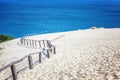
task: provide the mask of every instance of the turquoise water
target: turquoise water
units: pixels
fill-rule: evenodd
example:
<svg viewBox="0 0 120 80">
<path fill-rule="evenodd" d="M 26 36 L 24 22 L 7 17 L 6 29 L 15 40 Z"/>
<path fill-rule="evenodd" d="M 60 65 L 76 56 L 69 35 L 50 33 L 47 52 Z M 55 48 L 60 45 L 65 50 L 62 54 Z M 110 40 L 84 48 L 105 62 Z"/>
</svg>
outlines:
<svg viewBox="0 0 120 80">
<path fill-rule="evenodd" d="M 87 29 L 93 26 L 109 28 L 119 28 L 120 26 L 120 4 L 89 4 L 65 5 L 39 5 L 41 4 L 34 5 L 28 4 L 30 5 L 22 5 L 4 4 L 0 4 L 0 34 L 5 34 L 10 35 L 16 38 L 21 37 L 27 34 L 33 34 L 35 33 L 40 34 L 57 32 L 68 31 L 82 29 Z"/>
</svg>

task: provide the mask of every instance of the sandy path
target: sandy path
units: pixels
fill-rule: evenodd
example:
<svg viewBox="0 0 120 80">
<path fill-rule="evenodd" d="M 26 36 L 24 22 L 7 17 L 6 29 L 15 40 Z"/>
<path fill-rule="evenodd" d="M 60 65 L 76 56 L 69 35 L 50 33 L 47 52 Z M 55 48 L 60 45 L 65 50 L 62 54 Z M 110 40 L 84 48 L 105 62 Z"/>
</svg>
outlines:
<svg viewBox="0 0 120 80">
<path fill-rule="evenodd" d="M 52 43 L 56 45 L 57 49 L 57 53 L 56 55 L 52 55 L 50 59 L 48 59 L 39 65 L 35 66 L 33 70 L 29 70 L 29 69 L 22 73 L 18 75 L 18 80 L 119 80 L 120 78 L 120 29 L 105 29 L 101 30 L 92 30 L 76 31 L 65 33 L 64 32 L 65 36 L 64 37 Z"/>
</svg>

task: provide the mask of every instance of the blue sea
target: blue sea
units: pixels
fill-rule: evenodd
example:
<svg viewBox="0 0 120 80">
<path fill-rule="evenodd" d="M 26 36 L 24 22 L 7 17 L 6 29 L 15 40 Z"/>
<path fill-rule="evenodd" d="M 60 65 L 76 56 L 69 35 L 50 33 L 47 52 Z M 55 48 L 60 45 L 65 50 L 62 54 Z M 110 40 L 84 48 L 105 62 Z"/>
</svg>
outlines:
<svg viewBox="0 0 120 80">
<path fill-rule="evenodd" d="M 82 29 L 87 29 L 93 26 L 99 27 L 112 28 L 120 28 L 120 4 L 66 4 L 53 5 L 51 4 L 46 5 L 40 4 L 0 4 L 0 34 L 4 34 L 12 36 L 16 38 L 24 36 L 28 34 L 41 34 L 59 32 L 68 31 Z"/>
</svg>

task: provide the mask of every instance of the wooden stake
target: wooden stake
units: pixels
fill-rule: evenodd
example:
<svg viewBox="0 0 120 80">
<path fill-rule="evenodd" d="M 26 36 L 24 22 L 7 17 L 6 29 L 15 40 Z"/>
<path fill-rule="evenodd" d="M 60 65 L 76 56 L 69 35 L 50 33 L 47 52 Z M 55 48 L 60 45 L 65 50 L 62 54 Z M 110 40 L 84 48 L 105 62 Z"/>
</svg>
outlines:
<svg viewBox="0 0 120 80">
<path fill-rule="evenodd" d="M 25 39 L 23 37 L 23 43 L 25 46 Z"/>
<path fill-rule="evenodd" d="M 28 40 L 26 39 L 27 47 L 28 45 Z"/>
<path fill-rule="evenodd" d="M 41 42 L 39 40 L 39 47 L 41 47 Z"/>
<path fill-rule="evenodd" d="M 29 64 L 29 68 L 32 69 L 33 69 L 33 63 L 32 56 L 30 54 L 28 57 Z"/>
<path fill-rule="evenodd" d="M 45 40 L 43 40 L 43 47 L 45 47 Z"/>
<path fill-rule="evenodd" d="M 40 51 L 39 56 L 39 63 L 43 62 L 42 61 L 42 55 Z"/>
<path fill-rule="evenodd" d="M 49 59 L 50 57 L 49 50 L 46 50 L 48 57 Z"/>
<path fill-rule="evenodd" d="M 53 50 L 53 54 L 56 54 L 56 49 L 54 45 Z"/>
<path fill-rule="evenodd" d="M 15 66 L 16 65 L 12 65 L 11 67 L 12 77 L 13 75 L 13 80 L 17 80 L 17 72 Z"/>
<path fill-rule="evenodd" d="M 32 44 L 31 45 L 31 40 L 29 40 L 30 42 L 30 48 Z"/>
</svg>

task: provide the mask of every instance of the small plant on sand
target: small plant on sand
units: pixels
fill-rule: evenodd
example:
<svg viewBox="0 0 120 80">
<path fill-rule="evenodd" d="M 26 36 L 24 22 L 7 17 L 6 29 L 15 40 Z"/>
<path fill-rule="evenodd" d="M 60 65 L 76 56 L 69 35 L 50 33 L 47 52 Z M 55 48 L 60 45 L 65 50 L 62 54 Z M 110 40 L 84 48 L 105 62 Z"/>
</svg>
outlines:
<svg viewBox="0 0 120 80">
<path fill-rule="evenodd" d="M 0 42 L 0 50 L 4 49 L 3 48 L 2 44 Z"/>
<path fill-rule="evenodd" d="M 98 27 L 94 26 L 90 28 L 93 30 L 98 29 L 96 28 Z"/>
<path fill-rule="evenodd" d="M 0 50 L 2 50 L 2 47 L 0 47 Z"/>
</svg>

